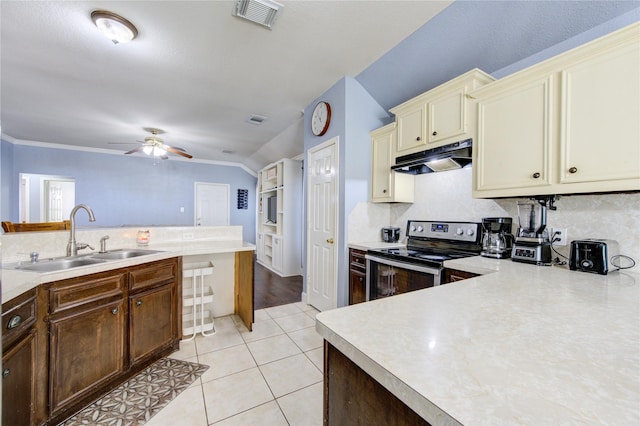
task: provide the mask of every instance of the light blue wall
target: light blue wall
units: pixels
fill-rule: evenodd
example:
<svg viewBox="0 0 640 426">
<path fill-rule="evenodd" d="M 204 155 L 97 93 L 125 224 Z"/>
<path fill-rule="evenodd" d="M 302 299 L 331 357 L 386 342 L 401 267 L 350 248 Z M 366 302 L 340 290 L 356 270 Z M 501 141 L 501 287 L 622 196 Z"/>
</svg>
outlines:
<svg viewBox="0 0 640 426">
<path fill-rule="evenodd" d="M 391 117 L 356 80 L 350 77 L 345 77 L 339 81 L 320 98 L 314 101 L 305 111 L 305 154 L 310 149 L 338 136 L 340 143 L 339 155 L 340 159 L 338 194 L 339 207 L 337 229 L 336 249 L 338 253 L 338 306 L 348 305 L 348 274 L 346 218 L 358 202 L 368 202 L 370 189 L 371 147 L 369 132 L 390 122 Z M 327 133 L 321 137 L 314 136 L 310 130 L 310 120 L 313 108 L 319 100 L 330 102 L 332 110 L 332 121 Z M 303 281 L 303 286 L 306 292 L 306 272 Z"/>
<path fill-rule="evenodd" d="M 0 216 L 1 220 L 5 220 L 14 221 L 11 216 L 10 209 L 13 185 L 13 164 L 12 160 L 13 156 L 13 149 L 14 145 L 1 140 L 0 145 Z M 17 204 L 17 199 L 13 202 Z"/>
<path fill-rule="evenodd" d="M 579 43 L 572 46 L 565 46 L 564 51 L 640 19 L 640 2 L 636 1 L 456 1 L 355 77 L 362 85 L 385 109 L 389 109 L 454 77 L 476 67 L 490 74 L 590 30 L 604 23 L 603 30 L 588 35 L 589 39 L 581 38 Z M 625 14 L 625 22 L 617 22 Z M 536 63 L 544 58 L 536 57 Z"/>
<path fill-rule="evenodd" d="M 96 221 L 90 226 L 103 227 L 130 225 L 171 225 L 192 226 L 194 222 L 194 183 L 199 182 L 230 184 L 230 224 L 243 226 L 244 241 L 255 243 L 255 221 L 256 207 L 255 202 L 256 178 L 239 167 L 208 164 L 193 162 L 165 160 L 155 164 L 149 157 L 117 155 L 12 144 L 2 140 L 2 220 L 18 221 L 18 182 L 20 173 L 31 173 L 74 176 L 76 183 L 76 203 L 88 204 L 95 213 Z M 249 205 L 247 210 L 237 210 L 237 189 L 249 189 Z M 85 215 L 78 215 L 78 224 L 82 226 L 90 225 Z M 180 207 L 184 207 L 184 212 L 180 213 Z"/>
</svg>

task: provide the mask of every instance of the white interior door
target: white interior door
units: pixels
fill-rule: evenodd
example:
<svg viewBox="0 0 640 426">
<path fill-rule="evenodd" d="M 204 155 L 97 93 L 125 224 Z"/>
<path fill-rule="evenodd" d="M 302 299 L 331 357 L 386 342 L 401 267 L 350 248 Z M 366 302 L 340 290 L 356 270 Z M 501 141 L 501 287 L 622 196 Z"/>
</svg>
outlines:
<svg viewBox="0 0 640 426">
<path fill-rule="evenodd" d="M 74 181 L 62 180 L 53 180 L 45 179 L 43 182 L 44 188 L 42 200 L 44 201 L 43 206 L 44 215 L 40 217 L 42 222 L 57 222 L 62 221 L 70 217 L 70 214 L 75 204 L 75 185 Z"/>
<path fill-rule="evenodd" d="M 197 182 L 195 184 L 195 226 L 229 226 L 229 221 L 230 211 L 229 207 L 230 201 L 230 188 L 228 184 L 224 184 Z"/>
<path fill-rule="evenodd" d="M 307 274 L 306 279 L 307 285 L 308 303 L 321 311 L 337 308 L 337 233 L 336 222 L 338 210 L 337 186 L 338 182 L 338 167 L 339 163 L 338 150 L 339 142 L 338 138 L 334 138 L 314 148 L 309 151 L 309 166 L 307 170 L 308 193 L 307 216 Z"/>
</svg>

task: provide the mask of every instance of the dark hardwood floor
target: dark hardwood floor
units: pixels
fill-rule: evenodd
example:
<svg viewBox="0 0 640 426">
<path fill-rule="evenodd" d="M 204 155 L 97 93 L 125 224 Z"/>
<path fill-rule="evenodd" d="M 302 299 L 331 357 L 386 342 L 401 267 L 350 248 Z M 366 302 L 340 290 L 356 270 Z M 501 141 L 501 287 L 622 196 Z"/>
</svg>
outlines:
<svg viewBox="0 0 640 426">
<path fill-rule="evenodd" d="M 254 259 L 254 269 L 255 273 L 254 288 L 254 309 L 260 309 L 292 303 L 301 301 L 302 287 L 302 276 L 281 277 L 258 263 Z"/>
</svg>

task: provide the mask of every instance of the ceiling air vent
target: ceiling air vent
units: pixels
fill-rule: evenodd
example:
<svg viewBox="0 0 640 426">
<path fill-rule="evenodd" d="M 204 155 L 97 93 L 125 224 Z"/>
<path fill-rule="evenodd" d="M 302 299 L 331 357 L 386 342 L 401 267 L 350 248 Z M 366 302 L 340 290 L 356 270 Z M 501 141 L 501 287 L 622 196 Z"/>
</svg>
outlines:
<svg viewBox="0 0 640 426">
<path fill-rule="evenodd" d="M 237 0 L 232 13 L 233 15 L 250 21 L 271 29 L 276 19 L 277 14 L 283 5 L 271 0 Z"/>
<path fill-rule="evenodd" d="M 253 114 L 252 115 L 248 117 L 246 121 L 251 124 L 258 125 L 264 124 L 262 123 L 267 120 L 267 117 Z"/>
</svg>

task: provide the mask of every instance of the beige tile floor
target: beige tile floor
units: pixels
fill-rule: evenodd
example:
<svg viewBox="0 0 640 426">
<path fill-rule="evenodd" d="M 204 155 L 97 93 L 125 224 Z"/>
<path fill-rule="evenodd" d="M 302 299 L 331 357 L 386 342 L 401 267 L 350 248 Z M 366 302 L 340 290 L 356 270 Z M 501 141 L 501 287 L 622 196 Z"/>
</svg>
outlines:
<svg viewBox="0 0 640 426">
<path fill-rule="evenodd" d="M 236 316 L 215 318 L 216 334 L 208 337 L 199 336 L 189 342 L 181 341 L 180 350 L 170 356 L 184 360 L 209 365 L 210 369 L 189 388 L 179 395 L 148 422 L 147 426 L 266 425 L 300 425 L 307 426 L 322 425 L 323 358 L 322 339 L 315 329 L 316 309 L 303 303 L 295 303 L 256 311 L 253 331 L 249 332 Z"/>
</svg>

